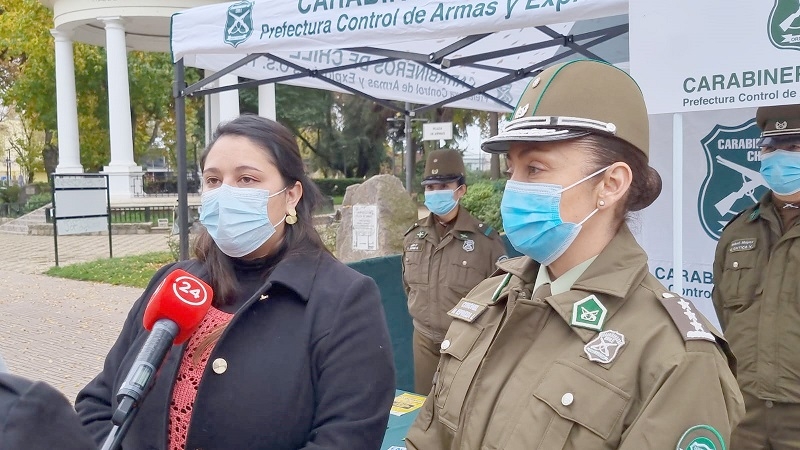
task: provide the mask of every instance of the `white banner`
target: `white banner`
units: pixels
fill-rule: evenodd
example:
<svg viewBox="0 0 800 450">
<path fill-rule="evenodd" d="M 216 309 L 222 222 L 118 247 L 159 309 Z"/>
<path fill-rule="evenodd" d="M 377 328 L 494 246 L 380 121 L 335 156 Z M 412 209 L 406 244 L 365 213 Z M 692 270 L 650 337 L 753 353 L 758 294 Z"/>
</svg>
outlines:
<svg viewBox="0 0 800 450">
<path fill-rule="evenodd" d="M 623 14 L 627 13 L 628 0 L 488 0 L 480 1 L 458 0 L 411 0 L 397 1 L 375 0 L 265 0 L 218 4 L 194 8 L 172 15 L 171 44 L 175 62 L 186 55 L 233 53 L 243 54 L 282 51 L 300 51 L 394 44 L 401 42 L 458 37 Z M 426 47 L 416 47 L 416 52 L 426 52 Z"/>
<path fill-rule="evenodd" d="M 800 102 L 800 4 L 797 0 L 751 1 L 732 2 L 728 0 L 678 0 L 672 1 L 630 0 L 630 58 L 631 72 L 644 93 L 649 113 L 654 114 L 674 112 L 728 109 Z"/>
<path fill-rule="evenodd" d="M 496 75 L 485 71 L 461 69 L 458 74 L 451 77 L 440 73 L 424 65 L 405 60 L 383 62 L 325 74 L 318 77 L 299 77 L 281 83 L 341 92 L 349 91 L 326 82 L 320 78 L 325 77 L 376 98 L 423 104 L 446 99 L 463 92 L 467 89 L 459 80 L 472 86 L 481 85 L 495 79 Z M 375 56 L 346 50 L 331 49 L 314 51 L 283 53 L 275 54 L 291 64 L 310 70 L 323 70 L 328 68 L 345 66 L 357 62 L 368 62 L 380 58 Z M 298 74 L 298 70 L 285 64 L 262 57 L 234 71 L 237 76 L 253 79 L 262 79 Z M 455 107 L 507 113 L 510 109 L 484 95 L 476 94 L 451 104 Z M 530 80 L 526 79 L 490 90 L 489 94 L 513 107 Z M 205 69 L 219 70 L 239 60 L 241 55 L 198 55 L 193 66 Z"/>
<path fill-rule="evenodd" d="M 683 229 L 683 296 L 691 299 L 705 316 L 718 325 L 711 299 L 713 284 L 712 268 L 716 244 L 723 227 L 738 212 L 753 204 L 767 189 L 759 172 L 759 148 L 755 145 L 760 132 L 754 121 L 755 109 L 685 113 L 683 122 L 684 170 L 682 203 L 675 204 L 672 197 L 672 114 L 650 116 L 651 132 L 650 164 L 659 172 L 663 181 L 662 193 L 653 205 L 642 211 L 634 222 L 635 233 L 650 257 L 650 270 L 667 288 L 672 289 L 677 275 L 673 271 L 673 242 L 671 228 L 665 228 L 665 224 L 670 224 L 674 208 L 682 208 L 684 220 Z"/>
</svg>

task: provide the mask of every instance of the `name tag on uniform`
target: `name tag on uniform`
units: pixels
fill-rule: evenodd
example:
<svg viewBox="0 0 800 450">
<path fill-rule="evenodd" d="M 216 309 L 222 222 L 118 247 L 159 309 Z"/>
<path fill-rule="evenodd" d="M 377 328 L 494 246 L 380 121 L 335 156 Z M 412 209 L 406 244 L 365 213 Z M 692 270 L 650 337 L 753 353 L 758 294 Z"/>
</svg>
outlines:
<svg viewBox="0 0 800 450">
<path fill-rule="evenodd" d="M 422 247 L 419 243 L 415 242 L 416 243 L 412 243 L 407 246 L 406 251 L 411 252 L 418 252 L 422 251 Z"/>
<path fill-rule="evenodd" d="M 486 310 L 487 306 L 463 299 L 451 310 L 447 314 L 453 318 L 472 323 Z"/>
<path fill-rule="evenodd" d="M 756 238 L 747 238 L 745 239 L 740 239 L 732 241 L 729 247 L 729 252 L 733 253 L 734 252 L 749 251 L 754 249 L 756 245 Z"/>
</svg>

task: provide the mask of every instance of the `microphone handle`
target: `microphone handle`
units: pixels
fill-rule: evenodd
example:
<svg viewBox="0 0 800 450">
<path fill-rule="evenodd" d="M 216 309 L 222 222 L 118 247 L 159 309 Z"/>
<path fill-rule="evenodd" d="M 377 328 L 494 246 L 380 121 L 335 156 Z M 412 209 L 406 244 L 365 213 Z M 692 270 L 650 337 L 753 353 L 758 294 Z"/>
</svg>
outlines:
<svg viewBox="0 0 800 450">
<path fill-rule="evenodd" d="M 117 394 L 117 400 L 119 405 L 112 418 L 113 423 L 121 426 L 125 419 L 133 408 L 142 400 L 153 383 L 157 371 L 179 331 L 178 325 L 170 319 L 160 319 L 154 325 L 128 373 Z"/>
</svg>

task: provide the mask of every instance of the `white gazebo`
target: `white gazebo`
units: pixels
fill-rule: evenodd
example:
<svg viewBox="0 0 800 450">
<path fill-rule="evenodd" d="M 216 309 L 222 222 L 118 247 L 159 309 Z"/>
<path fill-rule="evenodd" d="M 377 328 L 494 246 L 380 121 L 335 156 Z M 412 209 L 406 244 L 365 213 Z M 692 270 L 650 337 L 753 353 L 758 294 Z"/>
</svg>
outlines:
<svg viewBox="0 0 800 450">
<path fill-rule="evenodd" d="M 41 0 L 42 4 L 54 11 L 54 27 L 51 32 L 55 40 L 55 48 L 59 160 L 56 173 L 83 173 L 80 156 L 73 45 L 74 41 L 105 47 L 107 52 L 110 138 L 110 161 L 101 172 L 109 175 L 111 200 L 122 200 L 137 195 L 135 179 L 142 176 L 142 169 L 134 160 L 131 122 L 127 50 L 170 52 L 170 22 L 172 14 L 197 6 L 219 3 L 215 0 L 106 0 L 100 2 L 93 0 Z M 223 92 L 206 101 L 207 129 L 212 130 L 219 122 L 239 116 L 238 94 L 236 90 Z M 274 86 L 260 88 L 259 95 L 263 115 L 274 118 Z M 226 75 L 217 81 L 219 87 L 238 83 L 237 75 Z"/>
</svg>

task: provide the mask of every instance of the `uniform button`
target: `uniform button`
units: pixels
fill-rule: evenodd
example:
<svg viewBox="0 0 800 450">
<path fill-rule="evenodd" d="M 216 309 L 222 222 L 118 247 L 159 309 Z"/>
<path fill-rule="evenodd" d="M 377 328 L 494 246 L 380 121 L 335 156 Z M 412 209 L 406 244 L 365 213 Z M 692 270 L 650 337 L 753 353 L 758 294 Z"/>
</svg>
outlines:
<svg viewBox="0 0 800 450">
<path fill-rule="evenodd" d="M 773 401 L 769 400 L 768 399 L 765 403 L 766 407 L 768 408 L 772 408 L 774 404 L 773 405 Z"/>
<path fill-rule="evenodd" d="M 463 260 L 462 263 L 463 266 L 466 266 L 467 265 L 467 261 L 465 260 Z"/>
<path fill-rule="evenodd" d="M 571 393 L 567 392 L 562 396 L 561 401 L 562 405 L 565 406 L 569 406 L 573 403 L 574 399 L 574 395 Z"/>
<path fill-rule="evenodd" d="M 478 225 L 480 229 L 481 228 L 483 227 L 483 226 L 482 222 L 481 224 Z"/>
<path fill-rule="evenodd" d="M 739 265 L 738 261 L 734 261 L 732 265 L 734 269 L 735 268 L 738 268 L 739 266 Z"/>
<path fill-rule="evenodd" d="M 213 361 L 212 366 L 213 371 L 217 374 L 223 374 L 227 369 L 227 361 L 222 358 L 218 358 Z"/>
<path fill-rule="evenodd" d="M 664 293 L 662 293 L 662 297 L 665 298 L 673 298 L 674 296 L 673 294 L 666 292 Z"/>
<path fill-rule="evenodd" d="M 449 340 L 444 340 L 441 344 L 440 348 L 442 351 L 446 350 L 450 347 L 451 343 Z"/>
</svg>

